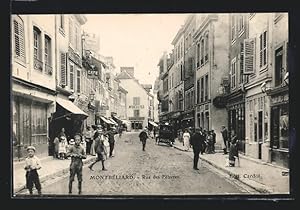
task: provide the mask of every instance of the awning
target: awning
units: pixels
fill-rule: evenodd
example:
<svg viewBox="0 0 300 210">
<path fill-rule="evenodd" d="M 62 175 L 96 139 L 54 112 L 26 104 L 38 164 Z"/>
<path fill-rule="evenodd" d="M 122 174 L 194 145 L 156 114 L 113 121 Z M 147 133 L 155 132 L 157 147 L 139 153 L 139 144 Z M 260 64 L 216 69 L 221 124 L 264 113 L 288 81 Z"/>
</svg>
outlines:
<svg viewBox="0 0 300 210">
<path fill-rule="evenodd" d="M 88 117 L 88 114 L 87 114 L 74 104 L 70 101 L 64 99 L 58 98 L 56 100 L 57 103 L 70 112 L 77 115 L 82 115 L 86 117 Z"/>
<path fill-rule="evenodd" d="M 105 123 L 110 124 L 114 124 L 112 122 L 103 116 L 100 116 L 100 117 Z"/>
<path fill-rule="evenodd" d="M 122 122 L 122 120 L 115 116 L 112 116 L 113 119 L 117 121 Z"/>
<path fill-rule="evenodd" d="M 117 123 L 111 118 L 109 119 L 113 124 L 118 125 L 118 123 Z"/>
<path fill-rule="evenodd" d="M 158 127 L 158 125 L 154 122 L 150 121 L 147 122 L 156 127 Z"/>
<path fill-rule="evenodd" d="M 122 123 L 127 124 L 131 124 L 131 122 L 127 120 L 122 120 Z"/>
</svg>

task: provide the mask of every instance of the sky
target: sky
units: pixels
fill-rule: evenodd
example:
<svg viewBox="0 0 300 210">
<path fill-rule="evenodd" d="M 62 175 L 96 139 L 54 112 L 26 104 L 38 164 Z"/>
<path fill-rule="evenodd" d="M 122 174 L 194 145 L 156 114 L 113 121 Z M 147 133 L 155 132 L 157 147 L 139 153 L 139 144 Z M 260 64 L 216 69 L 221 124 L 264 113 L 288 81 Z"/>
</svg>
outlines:
<svg viewBox="0 0 300 210">
<path fill-rule="evenodd" d="M 98 34 L 100 37 L 100 49 L 99 54 L 106 56 L 113 56 L 116 69 L 118 73 L 121 66 L 133 66 L 135 70 L 135 77 L 143 84 L 152 84 L 152 88 L 155 80 L 158 75 L 158 62 L 164 51 L 170 53 L 173 48 L 171 43 L 186 18 L 189 14 L 104 14 L 100 15 L 86 15 L 87 21 L 82 27 L 85 32 Z"/>
</svg>

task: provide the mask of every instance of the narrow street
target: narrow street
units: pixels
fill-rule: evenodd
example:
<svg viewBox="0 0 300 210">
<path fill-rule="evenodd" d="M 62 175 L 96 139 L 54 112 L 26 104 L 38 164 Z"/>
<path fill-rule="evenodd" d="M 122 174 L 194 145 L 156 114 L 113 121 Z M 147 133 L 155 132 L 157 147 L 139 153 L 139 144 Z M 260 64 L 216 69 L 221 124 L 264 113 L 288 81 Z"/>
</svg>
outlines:
<svg viewBox="0 0 300 210">
<path fill-rule="evenodd" d="M 90 171 L 85 165 L 83 172 L 83 195 L 186 195 L 209 194 L 238 194 L 243 193 L 238 187 L 228 182 L 225 178 L 221 177 L 210 170 L 202 164 L 199 171 L 192 170 L 192 159 L 185 153 L 171 147 L 160 145 L 156 145 L 153 139 L 148 140 L 146 147 L 146 151 L 142 151 L 142 146 L 138 138 L 138 132 L 124 134 L 121 139 L 116 141 L 116 150 L 115 157 L 109 159 L 105 162 L 108 171 L 101 171 L 101 162 L 95 164 L 94 171 Z M 45 183 L 43 187 L 43 194 L 58 195 L 68 194 L 68 176 L 66 175 L 53 183 Z M 77 194 L 77 177 L 73 184 L 73 194 Z"/>
</svg>

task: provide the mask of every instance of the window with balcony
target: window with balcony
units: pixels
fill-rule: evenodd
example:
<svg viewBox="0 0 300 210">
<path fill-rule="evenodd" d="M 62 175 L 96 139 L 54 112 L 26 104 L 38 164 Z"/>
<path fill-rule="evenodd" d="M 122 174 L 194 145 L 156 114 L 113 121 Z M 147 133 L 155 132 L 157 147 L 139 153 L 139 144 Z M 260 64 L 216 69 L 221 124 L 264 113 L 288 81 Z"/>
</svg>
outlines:
<svg viewBox="0 0 300 210">
<path fill-rule="evenodd" d="M 49 36 L 45 35 L 45 40 L 44 38 L 45 43 L 44 46 L 45 50 L 44 48 L 45 66 L 45 72 L 50 75 L 52 75 L 53 72 L 52 67 L 52 55 L 51 51 L 52 53 L 51 46 L 51 38 Z"/>
<path fill-rule="evenodd" d="M 259 38 L 260 42 L 259 53 L 260 57 L 259 58 L 260 68 L 263 69 L 267 64 L 267 31 L 264 31 L 260 36 Z"/>
<path fill-rule="evenodd" d="M 13 21 L 14 39 L 14 53 L 15 57 L 23 62 L 25 62 L 25 45 L 24 28 L 24 24 L 22 19 L 18 16 L 16 16 Z"/>
<path fill-rule="evenodd" d="M 41 37 L 41 32 L 38 28 L 34 26 L 33 29 L 33 46 L 34 64 L 34 69 L 41 71 L 43 70 L 42 54 Z"/>
</svg>

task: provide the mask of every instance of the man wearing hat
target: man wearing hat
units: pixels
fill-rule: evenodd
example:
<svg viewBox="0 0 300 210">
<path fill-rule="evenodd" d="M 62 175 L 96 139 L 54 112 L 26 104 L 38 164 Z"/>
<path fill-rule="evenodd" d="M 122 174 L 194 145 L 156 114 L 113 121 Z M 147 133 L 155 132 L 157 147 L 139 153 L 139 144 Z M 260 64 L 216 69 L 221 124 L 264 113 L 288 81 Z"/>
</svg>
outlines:
<svg viewBox="0 0 300 210">
<path fill-rule="evenodd" d="M 191 144 L 193 149 L 194 155 L 194 159 L 193 163 L 194 161 L 193 168 L 195 170 L 199 170 L 198 167 L 199 154 L 202 148 L 203 144 L 202 140 L 203 138 L 201 134 L 200 133 L 200 128 L 196 128 L 195 133 L 192 135 L 191 140 Z"/>
<path fill-rule="evenodd" d="M 37 190 L 39 195 L 41 194 L 41 186 L 38 173 L 37 170 L 41 169 L 41 164 L 39 159 L 36 155 L 35 157 L 35 152 L 36 150 L 34 146 L 28 146 L 27 149 L 28 155 L 26 159 L 25 160 L 25 165 L 24 169 L 26 170 L 26 186 L 29 191 L 30 194 L 33 194 L 33 184 L 34 184 Z"/>
</svg>

